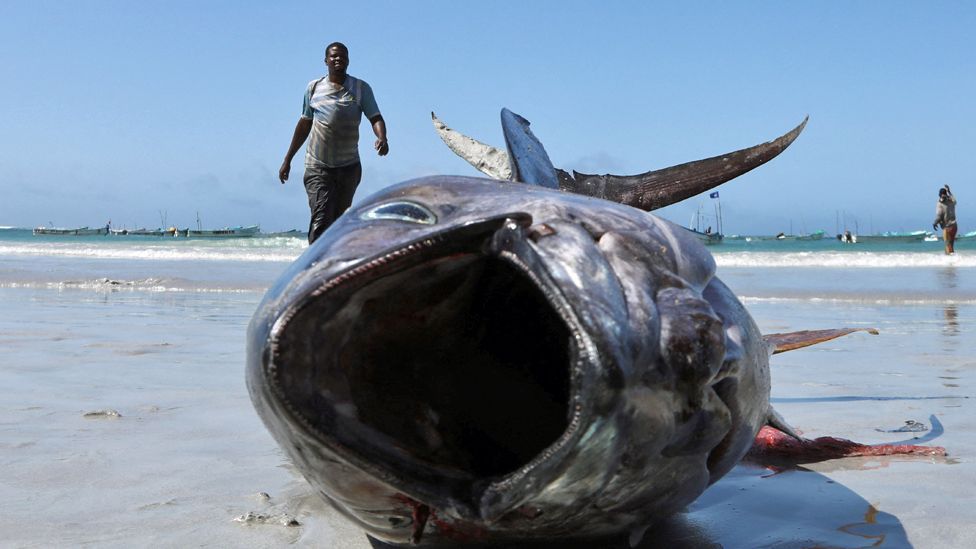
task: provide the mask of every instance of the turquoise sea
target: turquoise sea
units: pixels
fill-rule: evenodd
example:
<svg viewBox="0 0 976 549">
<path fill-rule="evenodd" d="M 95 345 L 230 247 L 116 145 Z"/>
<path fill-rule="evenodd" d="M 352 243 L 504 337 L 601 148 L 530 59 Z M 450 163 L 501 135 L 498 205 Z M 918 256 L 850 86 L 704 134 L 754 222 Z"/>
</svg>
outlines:
<svg viewBox="0 0 976 549">
<path fill-rule="evenodd" d="M 291 237 L 270 237 L 210 239 L 128 236 L 34 236 L 29 229 L 0 228 L 0 287 L 77 288 L 150 291 L 263 292 L 283 269 L 308 247 L 304 239 Z M 717 262 L 719 276 L 744 298 L 817 298 L 931 300 L 955 299 L 976 304 L 976 280 L 966 275 L 976 268 L 976 238 L 957 241 L 957 255 L 944 256 L 942 241 L 844 244 L 832 237 L 813 241 L 743 237 L 727 238 L 720 244 L 709 247 Z"/>
<path fill-rule="evenodd" d="M 363 549 L 370 547 L 359 529 L 328 508 L 288 463 L 253 411 L 244 382 L 245 328 L 264 292 L 308 244 L 295 237 L 204 239 L 116 236 L 71 237 L 33 236 L 29 229 L 0 229 L 0 387 L 0 484 L 5 510 L 0 516 L 0 545 L 39 547 L 68 546 L 125 547 L 244 547 L 323 546 Z M 786 469 L 742 464 L 684 512 L 646 535 L 643 547 L 961 547 L 970 545 L 976 461 L 976 240 L 959 241 L 956 256 L 944 256 L 941 242 L 845 245 L 834 239 L 795 241 L 730 239 L 710 248 L 720 276 L 737 294 L 765 333 L 850 326 L 879 328 L 880 335 L 857 334 L 772 358 L 772 403 L 795 426 L 809 436 L 839 436 L 869 443 L 898 442 L 912 436 L 892 431 L 912 420 L 930 427 L 922 442 L 947 447 L 950 458 L 884 458 L 836 460 Z M 241 517 L 265 517 L 256 525 Z M 281 526 L 293 517 L 301 526 Z"/>
</svg>

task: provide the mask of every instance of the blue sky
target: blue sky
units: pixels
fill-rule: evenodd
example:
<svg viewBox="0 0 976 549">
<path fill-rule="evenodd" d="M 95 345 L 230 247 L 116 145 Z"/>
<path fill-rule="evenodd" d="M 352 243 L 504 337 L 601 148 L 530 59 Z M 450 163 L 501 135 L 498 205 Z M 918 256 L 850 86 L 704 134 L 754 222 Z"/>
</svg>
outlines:
<svg viewBox="0 0 976 549">
<path fill-rule="evenodd" d="M 389 127 L 391 155 L 378 159 L 365 121 L 361 129 L 364 176 L 356 199 L 403 180 L 433 174 L 478 174 L 441 144 L 429 122 L 432 109 L 455 130 L 503 147 L 498 112 L 504 106 L 528 118 L 556 166 L 587 172 L 637 173 L 747 147 L 783 134 L 809 115 L 808 128 L 790 148 L 774 161 L 719 188 L 726 233 L 835 232 L 838 220 L 863 232 L 930 228 L 938 187 L 948 182 L 958 196 L 961 231 L 973 228 L 976 127 L 976 4 L 964 2 L 590 2 L 560 1 L 508 2 L 142 2 L 6 0 L 0 12 L 0 225 L 99 225 L 110 219 L 118 226 L 159 226 L 162 211 L 168 225 L 195 226 L 197 212 L 208 227 L 260 223 L 265 231 L 307 227 L 308 210 L 301 182 L 302 153 L 295 158 L 291 181 L 282 187 L 275 177 L 300 112 L 305 84 L 324 73 L 323 47 L 333 40 L 345 41 L 351 52 L 350 73 L 370 82 Z M 684 225 L 698 206 L 713 207 L 706 195 L 658 212 Z"/>
</svg>

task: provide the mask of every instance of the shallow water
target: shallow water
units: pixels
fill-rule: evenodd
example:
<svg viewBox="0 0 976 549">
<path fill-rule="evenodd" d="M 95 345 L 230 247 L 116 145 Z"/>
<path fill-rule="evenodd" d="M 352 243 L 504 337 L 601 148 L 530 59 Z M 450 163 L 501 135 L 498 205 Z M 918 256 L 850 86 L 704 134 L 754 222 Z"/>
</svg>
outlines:
<svg viewBox="0 0 976 549">
<path fill-rule="evenodd" d="M 0 238 L 0 340 L 4 353 L 0 375 L 0 463 L 4 513 L 0 513 L 0 535 L 9 546 L 283 546 L 369 547 L 360 531 L 326 507 L 291 468 L 254 414 L 244 383 L 244 331 L 263 292 L 305 247 L 293 242 L 269 244 L 258 259 L 243 243 L 206 244 L 214 249 L 186 253 L 191 243 L 38 242 Z M 933 253 L 942 263 L 880 266 L 888 258 L 870 257 L 875 266 L 793 265 L 779 255 L 765 263 L 732 260 L 746 251 L 717 252 L 720 275 L 742 298 L 765 333 L 846 326 L 875 326 L 882 332 L 877 337 L 861 333 L 773 358 L 773 403 L 786 418 L 808 436 L 836 435 L 864 442 L 894 442 L 909 439 L 914 433 L 887 433 L 911 420 L 926 423 L 925 442 L 948 447 L 950 458 L 866 458 L 837 460 L 778 472 L 757 463 L 740 466 L 681 514 L 647 533 L 644 546 L 774 546 L 778 547 L 965 546 L 973 532 L 976 431 L 972 398 L 976 384 L 976 268 Z M 235 522 L 248 512 L 265 514 L 271 524 Z M 301 526 L 282 526 L 280 518 L 296 518 Z"/>
</svg>

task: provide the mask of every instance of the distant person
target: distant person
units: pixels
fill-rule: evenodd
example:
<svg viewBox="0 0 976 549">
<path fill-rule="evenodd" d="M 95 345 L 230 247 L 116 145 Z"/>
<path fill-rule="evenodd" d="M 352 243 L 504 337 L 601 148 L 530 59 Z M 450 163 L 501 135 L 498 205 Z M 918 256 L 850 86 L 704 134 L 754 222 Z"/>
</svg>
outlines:
<svg viewBox="0 0 976 549">
<path fill-rule="evenodd" d="M 386 156 L 389 150 L 385 121 L 380 113 L 371 88 L 366 82 L 347 74 L 349 59 L 348 49 L 343 43 L 335 42 L 328 45 L 325 51 L 325 62 L 329 75 L 310 82 L 306 89 L 302 114 L 296 126 L 291 143 L 279 171 L 279 178 L 282 184 L 289 178 L 291 161 L 311 133 L 305 157 L 304 185 L 307 192 L 311 214 L 308 237 L 309 243 L 314 242 L 351 204 L 362 174 L 358 148 L 360 120 L 363 114 L 369 120 L 376 138 L 374 148 L 380 156 Z"/>
<path fill-rule="evenodd" d="M 956 200 L 952 194 L 948 184 L 939 190 L 939 198 L 937 204 L 936 217 L 933 224 L 934 231 L 942 228 L 945 246 L 945 253 L 948 255 L 954 255 L 954 243 L 957 232 L 957 226 L 955 210 Z"/>
</svg>

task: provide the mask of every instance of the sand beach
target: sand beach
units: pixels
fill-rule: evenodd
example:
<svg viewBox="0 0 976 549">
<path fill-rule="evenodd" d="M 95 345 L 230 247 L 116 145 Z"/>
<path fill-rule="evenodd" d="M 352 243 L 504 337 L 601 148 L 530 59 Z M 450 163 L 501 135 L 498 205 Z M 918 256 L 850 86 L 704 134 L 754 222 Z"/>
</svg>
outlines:
<svg viewBox="0 0 976 549">
<path fill-rule="evenodd" d="M 370 547 L 361 531 L 322 502 L 285 459 L 252 409 L 243 378 L 245 326 L 265 290 L 303 248 L 285 241 L 195 248 L 193 243 L 46 241 L 0 234 L 0 336 L 4 358 L 0 368 L 0 495 L 0 545 L 11 547 Z M 783 468 L 745 461 L 683 512 L 648 531 L 640 547 L 964 547 L 976 531 L 976 458 L 976 267 L 965 248 L 954 259 L 939 255 L 937 248 L 871 253 L 834 265 L 836 251 L 758 251 L 734 249 L 716 252 L 720 277 L 737 292 L 765 333 L 859 325 L 877 327 L 881 335 L 857 334 L 772 358 L 773 405 L 808 437 L 832 435 L 869 443 L 913 442 L 945 446 L 949 457 L 852 458 Z M 898 432 L 908 421 L 925 425 L 925 432 Z"/>
</svg>

